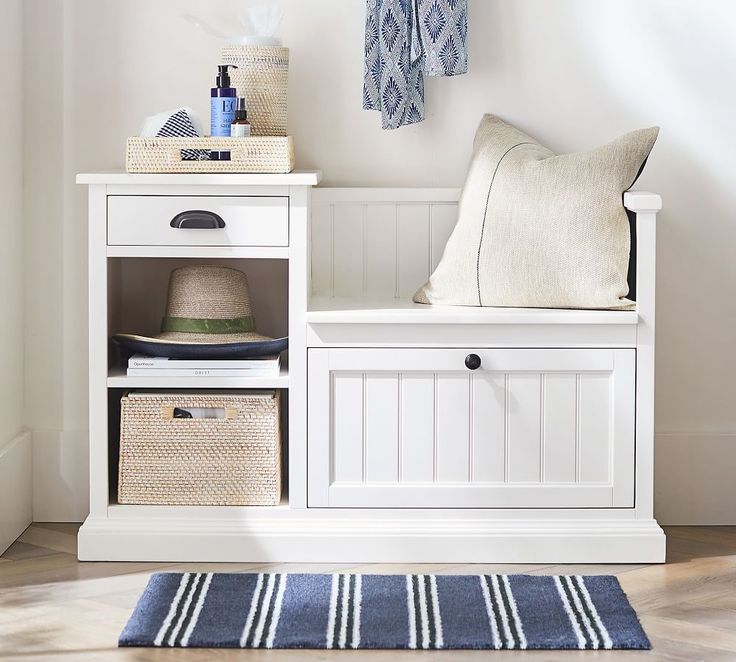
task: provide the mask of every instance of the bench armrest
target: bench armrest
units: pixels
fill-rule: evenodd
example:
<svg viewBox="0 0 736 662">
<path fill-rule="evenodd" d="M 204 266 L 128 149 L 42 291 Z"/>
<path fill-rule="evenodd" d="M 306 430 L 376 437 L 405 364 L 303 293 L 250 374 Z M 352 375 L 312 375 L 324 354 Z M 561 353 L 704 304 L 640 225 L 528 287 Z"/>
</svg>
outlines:
<svg viewBox="0 0 736 662">
<path fill-rule="evenodd" d="M 631 191 L 624 193 L 624 206 L 629 210 L 638 213 L 655 213 L 661 210 L 662 206 L 662 202 L 661 197 L 657 194 L 647 192 Z"/>
</svg>

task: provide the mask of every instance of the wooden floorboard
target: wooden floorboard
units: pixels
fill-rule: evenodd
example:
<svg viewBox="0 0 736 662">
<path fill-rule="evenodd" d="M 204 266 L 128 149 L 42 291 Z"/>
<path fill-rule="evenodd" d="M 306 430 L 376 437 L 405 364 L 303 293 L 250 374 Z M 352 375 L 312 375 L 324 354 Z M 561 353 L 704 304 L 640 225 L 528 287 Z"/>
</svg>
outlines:
<svg viewBox="0 0 736 662">
<path fill-rule="evenodd" d="M 514 564 L 452 565 L 429 564 L 419 565 L 383 564 L 366 565 L 308 564 L 79 563 L 75 558 L 77 524 L 34 524 L 0 558 L 0 660 L 31 662 L 44 660 L 75 661 L 156 661 L 243 660 L 272 662 L 282 660 L 339 660 L 387 662 L 405 657 L 412 662 L 486 660 L 489 651 L 414 652 L 376 651 L 262 651 L 117 649 L 117 639 L 152 571 L 277 571 L 281 572 L 442 573 L 617 574 L 654 645 L 652 652 L 502 652 L 503 659 L 527 658 L 548 661 L 601 660 L 697 662 L 736 662 L 736 527 L 673 527 L 668 529 L 668 563 L 661 565 L 529 565 Z"/>
</svg>

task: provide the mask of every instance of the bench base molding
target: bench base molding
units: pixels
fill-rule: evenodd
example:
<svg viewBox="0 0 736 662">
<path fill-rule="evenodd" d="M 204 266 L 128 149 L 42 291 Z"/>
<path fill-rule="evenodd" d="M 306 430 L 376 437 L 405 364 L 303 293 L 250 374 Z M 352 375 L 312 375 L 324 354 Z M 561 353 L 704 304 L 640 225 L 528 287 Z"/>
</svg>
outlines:
<svg viewBox="0 0 736 662">
<path fill-rule="evenodd" d="M 86 561 L 236 562 L 371 563 L 658 563 L 665 561 L 665 534 L 654 520 L 541 520 L 529 521 L 493 520 L 466 517 L 461 519 L 427 518 L 421 520 L 370 518 L 300 516 L 293 512 L 290 517 L 259 519 L 245 522 L 241 520 L 200 520 L 88 518 L 79 533 L 79 559 Z"/>
</svg>

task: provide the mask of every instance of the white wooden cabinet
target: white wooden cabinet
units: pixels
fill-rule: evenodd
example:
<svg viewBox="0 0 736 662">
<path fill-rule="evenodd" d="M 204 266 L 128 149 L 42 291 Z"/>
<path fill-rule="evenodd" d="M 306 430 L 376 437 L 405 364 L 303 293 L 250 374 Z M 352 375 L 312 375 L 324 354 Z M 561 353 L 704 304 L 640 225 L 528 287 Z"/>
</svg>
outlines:
<svg viewBox="0 0 736 662">
<path fill-rule="evenodd" d="M 493 309 L 420 306 L 409 299 L 437 263 L 456 219 L 457 189 L 314 189 L 320 173 L 298 172 L 287 175 L 81 175 L 77 181 L 89 185 L 89 298 L 90 514 L 79 533 L 80 559 L 123 561 L 565 563 L 664 561 L 665 537 L 653 516 L 653 444 L 655 224 L 659 195 L 626 193 L 625 204 L 637 216 L 637 310 L 628 311 Z M 130 506 L 117 503 L 114 490 L 117 401 L 124 389 L 283 389 L 288 410 L 284 439 L 286 494 L 277 507 Z M 281 374 L 269 379 L 128 377 L 110 349 L 109 336 L 122 329 L 156 333 L 165 300 L 168 272 L 177 265 L 221 261 L 248 271 L 259 328 L 272 335 L 289 333 L 289 353 Z M 222 218 L 225 227 L 171 227 L 178 213 L 203 210 Z"/>
<path fill-rule="evenodd" d="M 519 508 L 634 507 L 634 441 L 635 351 L 630 349 L 485 349 L 472 351 L 452 349 L 310 349 L 309 354 L 309 507 Z M 474 371 L 464 366 L 467 355 L 478 357 L 482 365 Z"/>
</svg>

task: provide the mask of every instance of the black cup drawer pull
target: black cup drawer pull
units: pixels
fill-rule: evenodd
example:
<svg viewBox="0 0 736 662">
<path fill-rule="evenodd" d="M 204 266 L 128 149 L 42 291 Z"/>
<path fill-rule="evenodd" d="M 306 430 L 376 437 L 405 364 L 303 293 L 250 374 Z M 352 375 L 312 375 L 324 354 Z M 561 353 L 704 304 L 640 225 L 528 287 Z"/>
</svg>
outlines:
<svg viewBox="0 0 736 662">
<path fill-rule="evenodd" d="M 476 354 L 468 354 L 465 359 L 465 366 L 470 370 L 476 370 L 481 367 L 481 358 Z"/>
<path fill-rule="evenodd" d="M 199 210 L 190 210 L 179 213 L 171 220 L 170 225 L 172 228 L 183 229 L 219 229 L 227 227 L 225 221 L 217 214 L 211 211 Z"/>
</svg>

